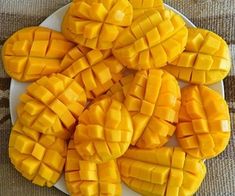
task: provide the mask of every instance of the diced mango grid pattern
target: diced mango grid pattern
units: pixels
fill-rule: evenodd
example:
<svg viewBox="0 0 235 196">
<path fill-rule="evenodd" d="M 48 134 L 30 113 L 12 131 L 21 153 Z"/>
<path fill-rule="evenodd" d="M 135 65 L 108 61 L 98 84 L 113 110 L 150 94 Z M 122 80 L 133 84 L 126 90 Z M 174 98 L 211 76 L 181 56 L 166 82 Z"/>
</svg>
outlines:
<svg viewBox="0 0 235 196">
<path fill-rule="evenodd" d="M 66 40 L 64 36 L 60 33 L 43 27 L 30 27 L 19 31 L 10 38 L 7 41 L 4 45 L 3 52 L 3 58 L 5 69 L 9 75 L 18 80 L 23 81 L 32 81 L 37 79 L 45 75 L 52 73 L 59 72 L 62 70 L 60 65 L 61 61 L 64 56 L 74 45 L 74 44 Z"/>
<path fill-rule="evenodd" d="M 74 147 L 73 140 L 71 140 L 69 144 L 67 157 L 65 169 L 65 179 L 68 190 L 70 194 L 74 196 L 77 195 L 115 195 L 117 196 L 121 195 L 121 182 L 119 172 L 115 160 L 111 160 L 105 163 L 97 164 L 91 161 L 85 161 L 81 158 L 77 152 Z"/>
<path fill-rule="evenodd" d="M 193 195 L 196 191 L 200 185 L 206 173 L 206 168 L 202 160 L 194 158 L 184 152 L 179 148 L 162 147 L 152 150 L 146 150 L 131 148 L 122 157 L 117 160 L 120 171 L 121 178 L 130 188 L 144 195 L 160 195 L 164 196 L 181 195 Z"/>
<path fill-rule="evenodd" d="M 83 89 L 76 81 L 61 74 L 54 74 L 49 77 L 45 76 L 35 82 L 31 84 L 27 87 L 27 93 L 22 94 L 20 98 L 20 103 L 17 108 L 17 113 L 20 121 L 26 126 L 45 134 L 56 135 L 59 137 L 68 138 L 71 134 L 75 127 L 76 122 L 78 117 L 84 109 L 86 102 L 86 95 Z"/>
<path fill-rule="evenodd" d="M 225 41 L 220 37 L 214 33 L 207 30 L 201 29 L 189 28 L 189 35 L 188 40 L 186 46 L 186 50 L 174 61 L 169 64 L 164 68 L 178 78 L 185 81 L 197 84 L 209 84 L 214 83 L 222 79 L 227 75 L 229 70 L 230 70 L 231 64 L 229 49 Z"/>
<path fill-rule="evenodd" d="M 230 135 L 230 122 L 228 108 L 227 104 L 219 94 L 205 86 L 190 86 L 182 89 L 182 104 L 179 115 L 179 122 L 177 125 L 176 135 L 179 142 L 181 146 L 186 152 L 192 156 L 200 158 L 210 158 L 214 157 L 224 150 L 227 145 L 229 141 Z"/>
<path fill-rule="evenodd" d="M 116 41 L 113 49 L 113 53 L 117 58 L 121 62 L 129 68 L 138 70 L 143 69 L 147 69 L 156 67 L 158 68 L 164 66 L 167 62 L 171 62 L 177 58 L 180 53 L 182 53 L 186 44 L 188 32 L 184 21 L 180 16 L 169 10 L 165 10 L 163 11 L 152 11 L 146 12 L 141 16 L 136 19 L 132 24 L 119 35 Z"/>
<path fill-rule="evenodd" d="M 44 135 L 32 129 L 23 126 L 18 120 L 13 128 L 10 136 L 9 147 L 9 155 L 12 163 L 19 172 L 26 178 L 36 184 L 41 186 L 45 185 L 49 187 L 53 186 L 59 178 L 62 172 L 64 166 L 66 153 L 67 153 L 67 145 L 65 140 L 57 138 L 54 136 Z"/>
<path fill-rule="evenodd" d="M 85 160 L 90 160 L 98 163 L 107 161 L 111 159 L 114 159 L 122 155 L 128 148 L 132 138 L 133 130 L 131 118 L 128 112 L 123 104 L 113 99 L 109 98 L 105 98 L 91 105 L 88 109 L 83 112 L 79 118 L 80 123 L 76 128 L 74 136 L 75 147 L 80 156 Z"/>
<path fill-rule="evenodd" d="M 136 145 L 141 148 L 152 148 L 159 147 L 166 143 L 169 137 L 173 135 L 175 128 L 174 123 L 178 122 L 178 114 L 180 107 L 181 102 L 180 99 L 181 98 L 180 91 L 177 80 L 171 75 L 164 71 L 155 69 L 151 69 L 147 71 L 140 71 L 136 74 L 134 79 L 131 85 L 128 93 L 124 103 L 128 110 L 131 114 L 133 123 L 134 130 L 134 134 L 132 140 L 132 145 Z"/>
<path fill-rule="evenodd" d="M 119 62 L 111 55 L 109 50 L 102 51 L 100 50 L 91 50 L 83 47 L 77 46 L 71 50 L 67 53 L 62 62 L 62 66 L 67 67 L 62 73 L 67 76 L 74 79 L 85 89 L 88 99 L 92 99 L 104 93 L 117 81 L 121 79 L 124 66 Z"/>
</svg>

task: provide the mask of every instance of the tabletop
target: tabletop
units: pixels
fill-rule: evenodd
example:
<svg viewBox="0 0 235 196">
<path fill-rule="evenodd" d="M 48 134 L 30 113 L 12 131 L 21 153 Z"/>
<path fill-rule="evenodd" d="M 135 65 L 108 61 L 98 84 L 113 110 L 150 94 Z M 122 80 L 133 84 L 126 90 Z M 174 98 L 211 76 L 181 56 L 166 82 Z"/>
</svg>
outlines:
<svg viewBox="0 0 235 196">
<path fill-rule="evenodd" d="M 229 106 L 231 120 L 232 134 L 229 145 L 224 152 L 217 157 L 206 161 L 208 171 L 206 177 L 196 195 L 207 196 L 229 196 L 235 195 L 235 0 L 165 0 L 165 3 L 173 7 L 182 13 L 192 21 L 196 26 L 214 31 L 225 39 L 229 45 L 232 56 L 232 67 L 229 75 L 224 80 L 225 94 L 225 98 Z M 11 128 L 11 123 L 9 109 L 9 93 L 10 79 L 3 70 L 1 59 L 0 60 L 0 146 L 0 196 L 10 196 L 15 195 L 19 196 L 27 195 L 40 196 L 38 195 L 49 196 L 59 196 L 66 195 L 55 188 L 38 187 L 23 178 L 13 167 L 10 163 L 7 153 L 9 136 Z M 17 0 L 0 0 L 0 51 L 5 40 L 14 32 L 21 28 L 40 24 L 45 18 L 59 8 L 70 2 L 67 0 Z"/>
</svg>

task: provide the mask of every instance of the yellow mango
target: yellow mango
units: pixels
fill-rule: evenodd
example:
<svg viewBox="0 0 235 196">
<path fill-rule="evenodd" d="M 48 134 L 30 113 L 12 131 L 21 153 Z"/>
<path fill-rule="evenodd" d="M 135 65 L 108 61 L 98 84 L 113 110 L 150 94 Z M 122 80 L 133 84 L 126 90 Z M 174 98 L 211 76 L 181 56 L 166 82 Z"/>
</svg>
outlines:
<svg viewBox="0 0 235 196">
<path fill-rule="evenodd" d="M 77 151 L 76 151 L 73 139 L 71 139 L 69 143 L 66 162 L 65 167 L 65 178 L 66 186 L 71 196 L 80 195 L 111 195 L 120 196 L 122 191 L 121 190 L 121 181 L 117 165 L 115 160 L 111 160 L 105 163 L 97 164 L 91 161 L 84 161 Z"/>
<path fill-rule="evenodd" d="M 210 31 L 203 29 L 193 28 L 189 28 L 188 31 L 189 33 L 185 51 L 174 61 L 170 63 L 164 68 L 171 73 L 177 78 L 181 79 L 181 80 L 195 84 L 210 84 L 215 83 L 221 80 L 226 77 L 230 70 L 231 66 L 231 61 L 230 54 L 228 46 L 224 40 L 218 35 Z"/>
<path fill-rule="evenodd" d="M 88 99 L 93 99 L 99 96 L 104 93 L 110 88 L 112 87 L 114 83 L 118 81 L 122 77 L 122 73 L 124 66 L 120 63 L 110 54 L 110 50 L 100 51 L 102 50 L 93 50 L 89 49 L 79 46 L 77 46 L 68 52 L 65 56 L 61 63 L 62 67 L 67 67 L 62 73 L 67 76 L 74 79 L 85 89 Z"/>
<path fill-rule="evenodd" d="M 74 144 L 76 149 L 78 153 L 84 160 L 91 161 L 98 163 L 105 162 L 109 160 L 114 159 L 122 155 L 128 148 L 132 138 L 133 130 L 131 118 L 125 106 L 120 102 L 113 99 L 107 97 L 103 99 L 99 100 L 93 104 L 80 115 L 79 119 L 79 123 L 76 128 L 74 135 Z"/>
<path fill-rule="evenodd" d="M 114 42 L 119 34 L 123 29 L 131 24 L 133 16 L 133 10 L 131 5 L 128 0 L 109 0 L 105 1 L 101 0 L 96 1 L 84 0 L 79 1 L 73 1 L 64 17 L 62 25 L 62 31 L 66 38 L 74 42 L 87 47 L 94 49 L 100 49 L 104 50 L 112 48 Z"/>
<path fill-rule="evenodd" d="M 179 114 L 179 121 L 177 125 L 176 134 L 179 143 L 184 150 L 185 151 L 192 156 L 197 158 L 206 159 L 214 157 L 221 153 L 227 146 L 229 141 L 231 128 L 230 127 L 230 120 L 228 107 L 225 100 L 221 96 L 220 94 L 209 88 L 205 86 L 189 86 L 182 89 L 182 103 Z"/>
<path fill-rule="evenodd" d="M 112 51 L 115 57 L 121 62 L 129 68 L 138 70 L 163 67 L 168 63 L 173 61 L 184 51 L 187 39 L 188 33 L 184 20 L 178 15 L 172 11 L 168 10 L 156 11 L 150 10 L 145 12 L 134 20 L 131 25 L 122 32 L 118 36 Z"/>
<path fill-rule="evenodd" d="M 173 134 L 175 130 L 175 125 L 173 124 L 178 122 L 178 115 L 181 102 L 180 88 L 179 88 L 177 80 L 171 75 L 165 71 L 158 69 L 151 69 L 147 71 L 141 71 L 137 72 L 128 90 L 125 98 L 124 103 L 131 115 L 133 123 L 134 131 L 132 140 L 131 144 L 136 146 L 140 148 L 155 148 L 164 145 Z"/>
<path fill-rule="evenodd" d="M 26 178 L 36 184 L 40 186 L 46 186 L 51 187 L 56 183 L 63 171 L 64 166 L 65 162 L 65 158 L 67 154 L 67 146 L 66 141 L 57 137 L 42 134 L 35 130 L 22 125 L 19 120 L 17 120 L 11 131 L 9 143 L 9 155 L 11 162 L 20 173 Z"/>
<path fill-rule="evenodd" d="M 62 71 L 61 62 L 64 56 L 74 45 L 74 44 L 70 42 L 60 33 L 50 29 L 43 27 L 28 27 L 20 30 L 13 34 L 4 44 L 2 51 L 2 57 L 5 70 L 11 77 L 17 80 L 22 82 L 29 81 L 33 81 L 42 77 L 49 74 Z"/>
<path fill-rule="evenodd" d="M 86 95 L 84 90 L 76 81 L 61 74 L 53 74 L 49 77 L 45 76 L 41 78 L 27 87 L 27 92 L 20 96 L 20 103 L 17 108 L 17 112 L 20 122 L 27 127 L 35 130 L 41 133 L 52 135 L 62 138 L 69 138 L 73 132 L 76 124 L 78 116 L 81 114 L 84 109 L 86 102 Z"/>
<path fill-rule="evenodd" d="M 158 148 L 151 150 L 140 149 L 132 147 L 130 147 L 123 156 L 117 159 L 117 161 L 122 181 L 130 188 L 142 195 L 157 195 L 167 195 L 171 196 L 176 195 L 183 195 L 187 196 L 192 195 L 196 192 L 204 178 L 206 173 L 206 167 L 201 159 L 194 158 L 187 154 L 180 148 L 164 147 Z"/>
</svg>

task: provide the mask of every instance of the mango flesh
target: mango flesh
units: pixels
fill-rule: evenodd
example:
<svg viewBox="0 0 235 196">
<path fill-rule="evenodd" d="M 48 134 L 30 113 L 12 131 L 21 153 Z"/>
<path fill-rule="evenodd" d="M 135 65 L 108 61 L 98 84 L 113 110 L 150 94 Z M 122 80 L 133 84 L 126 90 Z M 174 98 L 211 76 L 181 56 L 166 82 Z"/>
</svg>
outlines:
<svg viewBox="0 0 235 196">
<path fill-rule="evenodd" d="M 176 79 L 171 75 L 165 71 L 158 69 L 151 69 L 147 71 L 141 71 L 137 72 L 130 86 L 127 94 L 124 103 L 130 113 L 132 118 L 134 131 L 132 140 L 131 144 L 136 146 L 140 148 L 154 148 L 162 146 L 167 142 L 170 136 L 172 136 L 175 130 L 175 126 L 173 123 L 178 123 L 178 114 L 181 102 L 180 88 Z"/>
<path fill-rule="evenodd" d="M 110 88 L 111 88 L 114 83 L 121 79 L 124 66 L 119 62 L 110 54 L 110 50 L 100 51 L 102 50 L 93 50 L 79 46 L 77 46 L 68 52 L 62 61 L 62 65 L 67 68 L 61 73 L 67 76 L 74 79 L 76 81 L 83 87 L 86 92 L 88 99 L 93 99 L 99 96 L 104 93 Z"/>
<path fill-rule="evenodd" d="M 122 181 L 130 188 L 144 196 L 172 196 L 176 195 L 189 196 L 193 195 L 196 192 L 204 178 L 206 173 L 206 167 L 202 160 L 192 157 L 179 148 L 166 147 L 162 147 L 151 150 L 148 150 L 133 148 L 128 149 L 126 153 L 121 157 L 117 161 Z"/>
<path fill-rule="evenodd" d="M 145 12 L 151 10 L 155 11 L 156 10 L 163 10 L 164 8 L 163 0 L 142 0 L 144 1 L 140 0 L 129 0 L 129 1 L 131 4 L 133 8 L 133 19 L 137 19 L 136 18 L 141 15 Z"/>
<path fill-rule="evenodd" d="M 29 81 L 34 81 L 46 75 L 53 73 L 62 71 L 64 67 L 61 66 L 61 61 L 66 53 L 75 45 L 64 38 L 65 37 L 60 33 L 49 29 L 44 27 L 29 27 L 18 31 L 11 36 L 4 44 L 2 52 L 2 57 L 5 70 L 8 74 L 8 75 L 17 80 L 22 82 Z"/>
<path fill-rule="evenodd" d="M 115 57 L 122 63 L 127 66 L 127 68 L 139 70 L 143 69 L 158 68 L 164 66 L 168 63 L 173 61 L 182 53 L 185 48 L 188 32 L 183 19 L 177 14 L 172 11 L 168 10 L 158 11 L 150 11 L 152 10 L 146 12 L 133 21 L 134 22 L 119 35 L 112 50 Z"/>
<path fill-rule="evenodd" d="M 88 196 L 100 195 L 102 196 L 106 195 L 115 196 L 121 196 L 121 181 L 118 169 L 115 160 L 111 160 L 105 163 L 97 164 L 91 161 L 84 161 L 80 156 L 75 149 L 73 140 L 70 140 L 68 148 L 67 158 L 65 168 L 65 178 L 66 186 L 71 196 L 85 195 Z"/>
<path fill-rule="evenodd" d="M 132 121 L 130 116 L 125 106 L 121 103 L 113 99 L 109 98 L 105 98 L 100 100 L 93 104 L 80 115 L 79 119 L 79 123 L 75 130 L 74 137 L 74 142 L 76 150 L 83 160 L 92 161 L 98 163 L 105 162 L 109 160 L 114 159 L 122 155 L 126 151 L 130 144 L 133 132 Z"/>
<path fill-rule="evenodd" d="M 210 31 L 202 29 L 192 28 L 188 28 L 189 33 L 185 51 L 174 61 L 170 63 L 164 68 L 176 77 L 184 81 L 196 84 L 210 84 L 215 83 L 225 78 L 229 71 L 231 67 L 231 61 L 229 49 L 227 44 L 221 37 L 214 33 Z"/>
<path fill-rule="evenodd" d="M 176 135 L 180 145 L 184 150 L 186 152 L 192 156 L 197 158 L 206 159 L 211 158 L 216 156 L 224 150 L 228 144 L 229 141 L 231 128 L 230 127 L 230 120 L 228 107 L 226 101 L 222 98 L 220 94 L 209 88 L 205 86 L 189 86 L 182 89 L 182 104 L 180 109 L 179 118 L 179 122 L 177 125 Z"/>
<path fill-rule="evenodd" d="M 82 0 L 80 1 L 73 1 L 71 5 L 64 18 L 62 25 L 62 31 L 65 36 L 70 40 L 81 45 L 94 49 L 100 49 L 104 50 L 112 48 L 113 44 L 116 39 L 118 35 L 123 29 L 125 27 L 130 25 L 132 21 L 133 14 L 133 10 L 131 5 L 128 0 L 105 0 L 107 1 L 99 0 L 95 1 L 87 0 Z"/>
<path fill-rule="evenodd" d="M 73 132 L 76 124 L 78 116 L 81 114 L 84 109 L 86 102 L 86 95 L 83 89 L 76 81 L 61 74 L 53 74 L 49 77 L 45 76 L 41 78 L 27 87 L 27 92 L 20 96 L 20 102 L 17 108 L 17 112 L 20 122 L 24 125 L 37 131 L 41 133 L 52 135 L 62 138 L 69 138 Z"/>
<path fill-rule="evenodd" d="M 20 173 L 27 179 L 40 186 L 46 186 L 51 187 L 56 183 L 63 171 L 64 166 L 65 162 L 65 158 L 67 153 L 67 145 L 65 140 L 52 136 L 42 134 L 32 129 L 22 125 L 19 120 L 17 120 L 11 131 L 9 143 L 9 155 L 11 162 Z"/>
</svg>

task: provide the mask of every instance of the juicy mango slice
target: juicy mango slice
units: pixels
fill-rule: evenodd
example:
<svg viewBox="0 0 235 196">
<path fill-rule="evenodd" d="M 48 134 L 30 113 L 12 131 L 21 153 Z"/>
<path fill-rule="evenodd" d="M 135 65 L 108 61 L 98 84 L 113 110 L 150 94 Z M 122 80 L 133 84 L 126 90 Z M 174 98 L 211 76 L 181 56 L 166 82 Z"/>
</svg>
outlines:
<svg viewBox="0 0 235 196">
<path fill-rule="evenodd" d="M 122 181 L 130 188 L 139 193 L 143 195 L 150 196 L 148 195 L 157 196 L 169 196 L 178 195 L 191 196 L 196 192 L 204 178 L 206 173 L 206 167 L 202 160 L 194 158 L 187 154 L 179 148 L 165 147 L 157 148 L 152 150 L 148 150 L 133 148 L 128 149 L 126 153 L 121 157 L 117 161 Z"/>
<path fill-rule="evenodd" d="M 178 123 L 178 115 L 181 102 L 180 88 L 176 79 L 171 75 L 165 71 L 158 69 L 149 69 L 151 70 L 137 72 L 132 83 L 131 84 L 124 103 L 131 115 L 133 123 L 134 132 L 131 144 L 136 146 L 140 148 L 154 148 L 159 147 L 166 143 L 171 135 L 172 136 L 175 130 L 175 126 L 173 123 Z"/>
<path fill-rule="evenodd" d="M 151 11 L 146 12 L 133 21 L 134 22 L 119 35 L 112 50 L 114 55 L 121 62 L 129 68 L 139 70 L 143 69 L 158 68 L 164 66 L 168 63 L 174 61 L 183 51 L 185 47 L 187 39 L 188 31 L 186 27 L 183 19 L 177 14 L 172 11 L 168 10 L 158 11 L 153 11 L 149 10 Z"/>
<path fill-rule="evenodd" d="M 163 0 L 142 0 L 144 1 L 140 0 L 129 0 L 129 1 L 133 7 L 133 19 L 135 19 L 139 16 L 143 14 L 145 12 L 151 10 L 155 11 L 156 10 L 163 10 L 164 8 Z"/>
<path fill-rule="evenodd" d="M 85 0 L 79 1 L 73 1 L 71 5 L 64 18 L 62 25 L 62 31 L 65 36 L 72 41 L 81 45 L 94 49 L 101 49 L 103 50 L 112 48 L 113 44 L 116 39 L 118 35 L 123 29 L 125 27 L 130 25 L 132 21 L 133 14 L 133 10 L 131 5 L 128 0 L 105 0 L 107 1 L 99 0 L 95 1 Z"/>
<path fill-rule="evenodd" d="M 174 61 L 170 63 L 164 68 L 175 76 L 175 77 L 190 83 L 199 84 L 211 84 L 219 81 L 226 77 L 230 70 L 231 66 L 231 61 L 230 54 L 228 46 L 224 40 L 218 35 L 210 31 L 202 29 L 193 28 L 189 28 L 188 31 L 189 32 L 186 46 L 186 50 Z"/>
<path fill-rule="evenodd" d="M 122 155 L 126 151 L 129 146 L 133 134 L 133 130 L 131 118 L 126 108 L 122 103 L 110 98 L 105 98 L 100 100 L 93 104 L 80 115 L 79 119 L 79 123 L 75 130 L 74 137 L 74 141 L 75 147 L 78 153 L 84 160 L 91 161 L 98 163 L 105 162 L 109 160 L 114 159 Z"/>
<path fill-rule="evenodd" d="M 5 43 L 2 50 L 2 57 L 5 70 L 8 74 L 8 75 L 17 80 L 22 82 L 29 81 L 34 81 L 46 75 L 53 73 L 62 71 L 64 67 L 61 67 L 61 61 L 66 53 L 72 48 L 74 47 L 74 44 L 65 39 L 65 38 L 61 33 L 42 27 L 29 27 L 18 31 L 11 36 Z"/>
<path fill-rule="evenodd" d="M 180 109 L 179 118 L 179 122 L 177 125 L 176 135 L 180 145 L 187 153 L 194 157 L 204 159 L 215 157 L 225 149 L 229 141 L 231 128 L 230 127 L 230 120 L 228 107 L 226 101 L 222 98 L 220 94 L 209 88 L 205 86 L 189 86 L 182 89 L 182 104 Z"/>
<path fill-rule="evenodd" d="M 121 181 L 119 172 L 115 160 L 111 160 L 105 163 L 97 164 L 91 161 L 84 161 L 75 149 L 73 140 L 70 141 L 68 148 L 67 158 L 65 168 L 65 180 L 67 188 L 71 196 L 84 195 L 89 196 L 100 195 L 121 196 Z"/>
<path fill-rule="evenodd" d="M 84 90 L 76 81 L 61 74 L 53 74 L 49 77 L 45 76 L 41 78 L 27 87 L 27 92 L 20 96 L 20 103 L 17 108 L 17 112 L 20 122 L 24 125 L 37 131 L 41 133 L 52 135 L 63 138 L 69 138 L 73 132 L 76 124 L 78 116 L 81 114 L 84 109 L 86 102 L 86 95 Z"/>
<path fill-rule="evenodd" d="M 71 50 L 67 53 L 62 62 L 62 66 L 68 67 L 61 73 L 73 79 L 79 83 L 84 89 L 86 93 L 88 99 L 93 99 L 99 96 L 104 93 L 110 88 L 112 87 L 114 83 L 121 79 L 124 66 L 114 58 L 111 54 L 110 50 L 100 51 L 102 50 L 93 50 L 79 46 L 77 46 Z"/>
<path fill-rule="evenodd" d="M 65 158 L 67 154 L 67 144 L 65 140 L 52 136 L 46 135 L 27 127 L 22 125 L 19 120 L 17 120 L 11 131 L 9 143 L 9 155 L 11 162 L 20 173 L 27 179 L 40 186 L 46 186 L 50 187 L 54 185 L 62 174 L 65 162 Z"/>
</svg>

